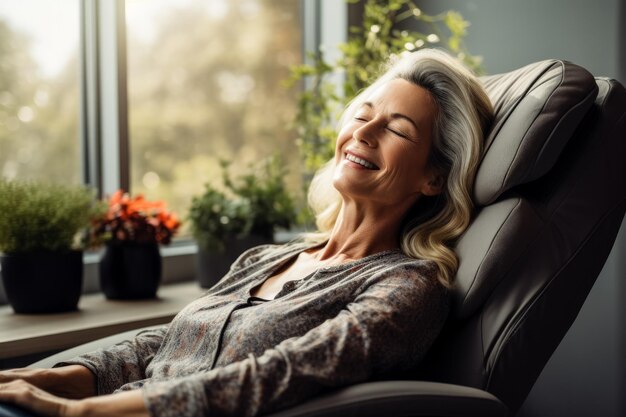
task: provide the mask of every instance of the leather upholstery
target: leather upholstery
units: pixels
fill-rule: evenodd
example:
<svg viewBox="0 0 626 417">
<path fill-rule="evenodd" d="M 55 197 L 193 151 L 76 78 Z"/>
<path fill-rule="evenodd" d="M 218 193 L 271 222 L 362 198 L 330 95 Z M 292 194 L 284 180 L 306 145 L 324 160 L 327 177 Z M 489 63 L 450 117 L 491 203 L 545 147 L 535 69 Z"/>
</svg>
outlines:
<svg viewBox="0 0 626 417">
<path fill-rule="evenodd" d="M 385 381 L 356 385 L 327 394 L 290 409 L 272 414 L 267 417 L 311 417 L 315 416 L 336 417 L 356 416 L 361 417 L 439 416 L 454 417 L 496 417 L 506 415 L 506 406 L 490 394 L 484 391 L 463 386 L 424 381 Z M 319 414 L 322 409 L 324 414 Z"/>
<path fill-rule="evenodd" d="M 521 262 L 523 251 L 519 250 L 530 245 L 540 231 L 542 224 L 542 220 L 527 200 L 514 194 L 491 205 L 484 207 L 463 236 L 457 244 L 456 251 L 460 258 L 459 270 L 455 279 L 456 285 L 453 294 L 455 308 L 450 313 L 458 319 L 467 319 L 481 307 L 500 281 L 510 270 L 517 263 Z M 511 250 L 510 240 L 514 236 L 516 250 Z"/>
<path fill-rule="evenodd" d="M 597 88 L 592 75 L 584 69 L 569 62 L 556 60 L 547 60 L 528 65 L 520 69 L 503 74 L 482 77 L 482 80 L 496 111 L 494 123 L 485 143 L 485 152 L 477 174 L 474 195 L 476 203 L 480 206 L 490 204 L 506 191 L 517 185 L 529 182 L 543 175 L 551 168 L 582 118 L 592 104 L 597 92 Z"/>
<path fill-rule="evenodd" d="M 453 313 L 441 336 L 424 361 L 420 377 L 433 380 L 476 387 L 491 392 L 515 412 L 523 402 L 545 364 L 573 322 L 605 262 L 621 224 L 626 205 L 626 90 L 616 81 L 597 77 L 598 94 L 592 106 L 581 119 L 580 124 L 567 142 L 554 165 L 545 175 L 531 182 L 513 187 L 492 204 L 481 209 L 470 228 L 456 246 L 461 260 L 454 300 Z"/>
</svg>

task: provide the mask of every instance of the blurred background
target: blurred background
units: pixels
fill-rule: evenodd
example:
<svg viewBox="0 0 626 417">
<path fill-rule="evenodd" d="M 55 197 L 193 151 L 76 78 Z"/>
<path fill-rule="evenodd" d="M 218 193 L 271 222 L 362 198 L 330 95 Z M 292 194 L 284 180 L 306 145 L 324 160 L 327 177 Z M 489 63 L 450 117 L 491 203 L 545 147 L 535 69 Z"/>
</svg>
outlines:
<svg viewBox="0 0 626 417">
<path fill-rule="evenodd" d="M 176 213 L 186 213 L 192 196 L 201 193 L 204 183 L 220 179 L 219 159 L 233 160 L 233 174 L 280 149 L 286 154 L 297 153 L 290 127 L 294 115 L 296 90 L 282 86 L 290 67 L 302 62 L 301 7 L 299 1 L 245 0 L 129 0 L 124 3 L 126 53 L 128 148 L 130 172 L 128 189 L 152 199 L 163 199 Z M 5 179 L 40 179 L 77 183 L 84 180 L 79 124 L 81 119 L 81 80 L 79 60 L 81 47 L 80 3 L 75 0 L 27 0 L 18 2 L 3 0 L 0 4 L 0 97 L 0 172 Z M 295 191 L 299 185 L 299 163 L 291 158 L 288 183 Z"/>
</svg>

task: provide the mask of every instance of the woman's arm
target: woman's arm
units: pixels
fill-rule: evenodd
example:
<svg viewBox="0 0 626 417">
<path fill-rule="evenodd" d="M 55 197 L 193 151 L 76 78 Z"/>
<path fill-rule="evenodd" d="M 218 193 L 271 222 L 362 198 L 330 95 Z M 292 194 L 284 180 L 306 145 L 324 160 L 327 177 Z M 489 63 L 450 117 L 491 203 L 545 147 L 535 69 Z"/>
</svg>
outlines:
<svg viewBox="0 0 626 417">
<path fill-rule="evenodd" d="M 209 371 L 165 381 L 148 381 L 143 388 L 146 404 L 152 416 L 179 416 L 234 415 L 251 416 L 292 406 L 319 393 L 326 388 L 337 387 L 365 381 L 383 373 L 410 368 L 416 365 L 437 336 L 447 315 L 448 301 L 446 292 L 433 277 L 427 279 L 418 271 L 409 268 L 395 271 L 395 275 L 386 278 L 371 286 L 336 316 L 302 336 L 286 340 L 258 357 L 250 355 L 247 359 Z"/>
<path fill-rule="evenodd" d="M 94 416 L 148 417 L 149 414 L 144 404 L 142 393 L 138 390 L 109 395 L 93 396 L 104 391 L 110 392 L 127 382 L 141 378 L 145 373 L 145 369 L 156 353 L 166 332 L 166 326 L 158 329 L 141 332 L 132 340 L 123 342 L 106 349 L 99 350 L 56 365 L 54 369 L 20 369 L 0 371 L 0 400 L 21 406 L 42 416 L 61 417 Z"/>
<path fill-rule="evenodd" d="M 97 394 L 109 393 L 125 383 L 142 378 L 145 373 L 145 369 L 156 353 L 166 332 L 166 326 L 158 329 L 141 332 L 134 339 L 57 364 L 54 369 L 19 369 L 0 371 L 0 400 L 20 406 L 43 416 L 65 417 L 72 416 L 148 416 L 141 391 L 133 391 L 117 394 L 92 397 Z"/>
<path fill-rule="evenodd" d="M 137 390 L 79 400 L 74 400 L 57 397 L 23 380 L 17 380 L 7 383 L 0 383 L 0 402 L 7 402 L 29 410 L 40 416 L 55 417 L 150 417 L 145 405 L 141 391 Z"/>
<path fill-rule="evenodd" d="M 105 349 L 100 349 L 54 365 L 56 369 L 62 369 L 70 365 L 79 365 L 88 369 L 95 378 L 95 393 L 99 395 L 109 394 L 124 384 L 145 378 L 145 371 L 157 352 L 162 343 L 167 330 L 167 325 L 156 329 L 146 330 L 139 333 L 134 339 L 120 343 Z"/>
</svg>

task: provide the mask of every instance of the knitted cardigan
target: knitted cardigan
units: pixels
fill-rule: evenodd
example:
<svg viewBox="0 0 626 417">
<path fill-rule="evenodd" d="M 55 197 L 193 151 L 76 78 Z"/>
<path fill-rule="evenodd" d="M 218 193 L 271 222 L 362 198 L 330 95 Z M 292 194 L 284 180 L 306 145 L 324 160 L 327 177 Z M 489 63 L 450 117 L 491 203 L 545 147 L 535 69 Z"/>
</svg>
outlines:
<svg viewBox="0 0 626 417">
<path fill-rule="evenodd" d="M 144 400 L 151 415 L 156 417 L 251 416 L 290 407 L 325 390 L 365 381 L 392 372 L 415 367 L 431 345 L 442 328 L 449 309 L 449 293 L 436 279 L 437 269 L 434 262 L 410 258 L 398 250 L 382 252 L 354 261 L 321 269 L 299 280 L 287 282 L 272 301 L 251 296 L 251 291 L 262 283 L 284 264 L 309 247 L 301 242 L 282 246 L 266 245 L 251 249 L 243 253 L 220 282 L 182 310 L 168 326 L 140 333 L 132 340 L 90 353 L 56 365 L 81 364 L 96 374 L 98 395 L 123 390 L 142 389 Z"/>
</svg>

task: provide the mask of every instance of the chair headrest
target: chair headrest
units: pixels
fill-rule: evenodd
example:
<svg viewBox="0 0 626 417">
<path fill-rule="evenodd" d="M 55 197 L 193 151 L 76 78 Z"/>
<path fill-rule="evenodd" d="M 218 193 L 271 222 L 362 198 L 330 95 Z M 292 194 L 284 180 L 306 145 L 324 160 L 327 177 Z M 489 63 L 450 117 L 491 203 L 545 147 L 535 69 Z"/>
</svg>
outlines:
<svg viewBox="0 0 626 417">
<path fill-rule="evenodd" d="M 537 233 L 537 229 L 542 223 L 536 212 L 524 198 L 512 192 L 501 198 L 503 193 L 518 185 L 532 181 L 544 175 L 551 169 L 580 122 L 594 103 L 598 90 L 594 77 L 586 70 L 568 62 L 556 60 L 547 60 L 532 64 L 511 72 L 481 78 L 494 106 L 495 118 L 486 140 L 484 155 L 477 174 L 474 191 L 475 202 L 482 208 L 466 232 L 458 241 L 455 249 L 461 261 L 456 277 L 455 302 L 455 316 L 459 318 L 468 317 L 478 309 L 518 256 L 507 239 L 515 235 L 518 242 L 524 242 Z"/>
<path fill-rule="evenodd" d="M 531 64 L 517 70 L 502 74 L 480 77 L 495 108 L 495 118 L 485 143 L 483 159 L 479 167 L 474 188 L 474 202 L 482 207 L 493 202 L 506 191 L 517 185 L 529 182 L 542 176 L 551 168 L 576 127 L 593 103 L 597 93 L 597 86 L 593 76 L 583 68 L 566 61 L 556 60 L 546 60 Z"/>
</svg>

